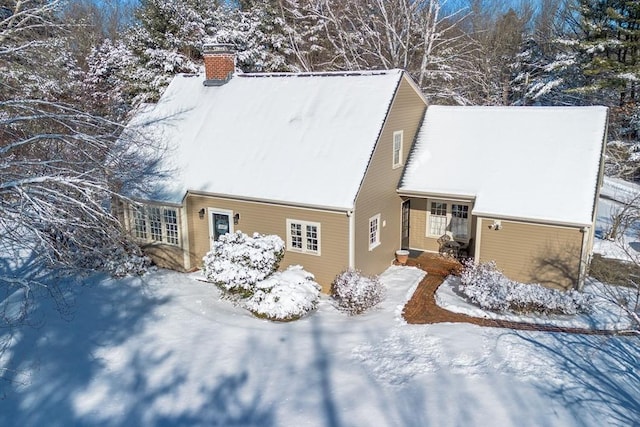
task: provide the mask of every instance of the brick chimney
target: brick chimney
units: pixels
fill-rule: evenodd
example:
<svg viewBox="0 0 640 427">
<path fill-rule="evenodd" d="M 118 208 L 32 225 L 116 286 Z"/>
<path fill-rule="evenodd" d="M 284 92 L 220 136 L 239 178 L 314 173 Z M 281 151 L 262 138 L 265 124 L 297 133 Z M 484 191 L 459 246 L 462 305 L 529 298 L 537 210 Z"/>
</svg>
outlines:
<svg viewBox="0 0 640 427">
<path fill-rule="evenodd" d="M 205 77 L 204 86 L 220 86 L 228 82 L 232 77 L 235 70 L 235 63 L 236 55 L 232 45 L 226 44 L 205 44 L 203 53 L 205 68 Z"/>
</svg>

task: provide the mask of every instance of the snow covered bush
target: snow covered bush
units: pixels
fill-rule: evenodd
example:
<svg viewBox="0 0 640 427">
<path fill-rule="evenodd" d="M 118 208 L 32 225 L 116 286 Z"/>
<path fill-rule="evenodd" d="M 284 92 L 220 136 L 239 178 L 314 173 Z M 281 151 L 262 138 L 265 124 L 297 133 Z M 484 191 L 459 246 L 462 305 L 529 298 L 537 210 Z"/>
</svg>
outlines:
<svg viewBox="0 0 640 427">
<path fill-rule="evenodd" d="M 240 294 L 246 297 L 251 296 L 254 292 L 256 283 L 265 279 L 275 272 L 284 254 L 284 241 L 276 235 L 261 235 L 256 233 L 251 237 L 239 231 L 220 236 L 218 241 L 213 242 L 212 249 L 203 259 L 204 266 L 203 271 L 205 278 L 227 292 Z"/>
<path fill-rule="evenodd" d="M 259 317 L 264 317 L 271 320 L 288 321 L 298 319 L 316 308 L 319 300 L 321 287 L 314 280 L 314 275 L 306 271 L 300 266 L 290 266 L 286 271 L 277 272 L 268 278 L 256 284 L 254 294 L 245 302 L 245 307 Z"/>
<path fill-rule="evenodd" d="M 139 247 L 132 243 L 127 242 L 113 249 L 112 256 L 104 263 L 104 269 L 115 278 L 129 276 L 141 276 L 146 273 L 151 265 L 151 259 L 143 254 Z"/>
<path fill-rule="evenodd" d="M 587 295 L 574 290 L 562 291 L 547 288 L 539 284 L 524 284 L 508 279 L 497 269 L 495 263 L 491 262 L 477 265 L 472 260 L 465 262 L 461 277 L 461 283 L 460 290 L 465 297 L 482 308 L 494 311 L 510 311 L 518 313 L 565 314 L 575 314 L 588 311 L 591 298 Z"/>
<path fill-rule="evenodd" d="M 331 286 L 331 296 L 337 301 L 339 308 L 347 312 L 352 315 L 359 314 L 380 303 L 384 297 L 384 288 L 377 276 L 371 277 L 363 275 L 359 270 L 349 269 L 337 276 Z"/>
</svg>

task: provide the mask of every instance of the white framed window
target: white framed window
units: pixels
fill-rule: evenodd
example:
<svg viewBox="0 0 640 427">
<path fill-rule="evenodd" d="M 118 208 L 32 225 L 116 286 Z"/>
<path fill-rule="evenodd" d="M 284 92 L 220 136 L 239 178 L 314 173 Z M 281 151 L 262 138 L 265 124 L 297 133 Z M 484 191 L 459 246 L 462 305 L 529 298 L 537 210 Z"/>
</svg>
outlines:
<svg viewBox="0 0 640 427">
<path fill-rule="evenodd" d="M 321 228 L 320 223 L 296 220 L 292 219 L 286 219 L 287 235 L 287 250 L 289 251 L 315 255 L 320 255 L 321 247 Z"/>
<path fill-rule="evenodd" d="M 453 239 L 463 241 L 468 241 L 470 237 L 470 223 L 469 219 L 470 209 L 470 205 L 458 202 L 429 200 L 427 212 L 427 237 L 431 237 L 436 238 L 444 235 L 447 231 L 451 232 Z"/>
<path fill-rule="evenodd" d="M 451 204 L 451 224 L 450 226 L 454 239 L 459 240 L 469 240 L 469 206 L 464 204 Z"/>
<path fill-rule="evenodd" d="M 428 231 L 429 235 L 438 237 L 443 235 L 446 231 L 447 221 L 447 203 L 439 202 L 435 202 L 431 201 L 430 204 L 430 213 L 428 222 Z"/>
<path fill-rule="evenodd" d="M 403 130 L 393 132 L 393 158 L 392 163 L 394 169 L 402 166 L 403 154 Z"/>
<path fill-rule="evenodd" d="M 140 240 L 144 241 L 165 243 L 173 245 L 180 245 L 179 235 L 178 208 L 153 205 L 143 205 L 141 206 L 131 206 L 132 214 L 132 222 L 130 226 L 131 231 L 134 237 Z"/>
<path fill-rule="evenodd" d="M 377 214 L 369 219 L 369 234 L 368 232 L 369 240 L 369 250 L 373 250 L 376 247 L 380 245 L 380 214 Z"/>
</svg>

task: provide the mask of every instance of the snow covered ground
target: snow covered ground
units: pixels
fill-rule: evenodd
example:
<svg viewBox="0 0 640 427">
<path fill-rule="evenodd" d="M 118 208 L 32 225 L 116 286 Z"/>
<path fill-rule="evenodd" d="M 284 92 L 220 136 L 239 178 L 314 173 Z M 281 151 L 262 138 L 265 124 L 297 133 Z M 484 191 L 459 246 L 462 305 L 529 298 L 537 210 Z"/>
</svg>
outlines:
<svg viewBox="0 0 640 427">
<path fill-rule="evenodd" d="M 280 324 L 259 319 L 221 299 L 218 289 L 197 279 L 201 276 L 158 270 L 141 277 L 116 280 L 100 276 L 74 279 L 51 291 L 55 299 L 40 294 L 28 320 L 9 328 L 0 329 L 0 426 L 330 426 L 591 426 L 640 424 L 640 350 L 635 337 L 604 337 L 488 328 L 465 324 L 406 325 L 399 314 L 424 273 L 414 268 L 391 267 L 382 277 L 388 293 L 383 304 L 362 316 L 350 317 L 337 310 L 325 296 L 316 312 L 300 321 Z M 511 318 L 570 326 L 622 327 L 617 309 L 602 303 L 602 308 L 589 318 Z M 457 297 L 453 280 L 439 292 L 440 303 L 453 310 L 486 316 Z M 16 294 L 0 297 L 0 314 L 15 317 Z M 615 201 L 602 199 L 598 225 L 601 233 Z M 596 251 L 615 250 L 613 243 L 598 241 Z M 0 261 L 0 269 L 13 269 L 19 278 L 27 273 Z M 633 249 L 638 235 L 629 231 L 625 241 Z"/>
<path fill-rule="evenodd" d="M 640 186 L 636 184 L 618 179 L 605 177 L 598 205 L 596 231 L 596 236 L 600 238 L 596 238 L 594 242 L 594 252 L 608 258 L 627 260 L 631 258 L 640 261 L 640 224 L 635 224 L 628 228 L 625 233 L 618 242 L 601 239 L 611 226 L 612 216 L 616 211 L 620 209 L 623 203 L 627 203 L 640 195 Z"/>
<path fill-rule="evenodd" d="M 297 322 L 277 323 L 260 320 L 220 299 L 216 287 L 197 280 L 198 276 L 160 270 L 139 278 L 115 280 L 100 277 L 65 292 L 72 305 L 60 315 L 51 299 L 42 299 L 29 324 L 0 331 L 2 376 L 13 381 L 0 382 L 0 426 L 68 426 L 72 425 L 127 426 L 501 426 L 573 425 L 578 426 L 630 425 L 640 421 L 638 362 L 640 355 L 636 338 L 609 338 L 476 327 L 468 324 L 406 325 L 398 314 L 424 273 L 414 268 L 391 267 L 382 278 L 389 291 L 383 304 L 367 314 L 351 318 L 336 310 L 325 296 L 317 312 Z"/>
</svg>

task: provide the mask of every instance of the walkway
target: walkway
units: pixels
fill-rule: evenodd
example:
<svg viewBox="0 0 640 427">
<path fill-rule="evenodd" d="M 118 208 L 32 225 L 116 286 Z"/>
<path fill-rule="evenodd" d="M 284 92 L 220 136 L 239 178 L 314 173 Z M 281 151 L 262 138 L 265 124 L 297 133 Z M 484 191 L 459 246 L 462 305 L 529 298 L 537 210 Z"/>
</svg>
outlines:
<svg viewBox="0 0 640 427">
<path fill-rule="evenodd" d="M 627 334 L 605 330 L 591 330 L 576 328 L 568 328 L 545 325 L 515 322 L 474 317 L 445 310 L 437 305 L 435 299 L 435 292 L 449 274 L 458 274 L 461 266 L 456 260 L 449 258 L 444 258 L 436 254 L 424 253 L 415 258 L 410 258 L 406 265 L 415 266 L 424 270 L 428 273 L 418 286 L 412 297 L 405 306 L 403 312 L 404 319 L 410 324 L 459 323 L 468 323 L 488 327 L 498 327 L 522 330 L 536 330 L 552 332 L 560 332 L 599 335 L 625 335 Z"/>
</svg>

